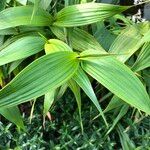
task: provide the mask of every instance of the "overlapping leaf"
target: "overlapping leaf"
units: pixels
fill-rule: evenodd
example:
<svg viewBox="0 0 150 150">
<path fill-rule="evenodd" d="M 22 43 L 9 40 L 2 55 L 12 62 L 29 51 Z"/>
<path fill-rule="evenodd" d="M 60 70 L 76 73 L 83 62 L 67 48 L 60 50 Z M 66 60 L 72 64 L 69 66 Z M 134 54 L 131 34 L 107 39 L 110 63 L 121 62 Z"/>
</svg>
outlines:
<svg viewBox="0 0 150 150">
<path fill-rule="evenodd" d="M 14 7 L 8 8 L 0 12 L 0 30 L 8 28 L 13 27 L 24 25 L 41 26 L 49 26 L 52 22 L 52 18 L 50 14 L 43 10 L 39 8 L 37 12 L 34 15 L 32 19 L 33 6 L 17 6 L 19 7 Z"/>
<path fill-rule="evenodd" d="M 143 85 L 140 80 L 136 77 L 132 71 L 122 63 L 120 62 L 116 59 L 110 56 L 103 56 L 105 57 L 97 58 L 93 58 L 91 57 L 87 58 L 83 58 L 82 66 L 84 70 L 99 82 L 117 96 L 126 102 L 135 107 L 147 113 L 148 114 L 150 114 L 150 100 L 148 95 Z"/>
<path fill-rule="evenodd" d="M 77 54 L 73 52 L 57 52 L 42 57 L 33 62 L 22 71 L 5 87 L 0 91 L 0 107 L 6 108 L 7 107 L 14 106 L 40 96 L 46 93 L 50 90 L 54 89 L 58 87 L 67 81 L 67 80 L 71 78 L 76 71 L 78 67 Z"/>
<path fill-rule="evenodd" d="M 87 95 L 96 107 L 100 113 L 100 114 L 103 118 L 106 125 L 108 126 L 108 124 L 101 108 L 96 96 L 94 92 L 91 84 L 87 76 L 82 69 L 82 68 L 79 67 L 79 68 L 73 77 L 73 78 L 83 90 Z"/>
<path fill-rule="evenodd" d="M 139 71 L 148 67 L 150 67 L 150 42 L 149 42 L 145 44 L 142 49 L 138 56 L 138 57 L 133 67 L 132 68 L 133 71 Z"/>
<path fill-rule="evenodd" d="M 6 47 L 4 43 L 3 49 L 2 47 L 1 49 L 0 54 L 0 65 L 3 65 L 16 60 L 20 59 L 25 58 L 39 52 L 40 51 L 44 48 L 45 41 L 41 37 L 37 36 L 24 36 L 26 37 L 22 37 L 18 39 L 12 43 L 8 45 L 6 43 Z"/>
<path fill-rule="evenodd" d="M 101 53 L 105 53 L 105 51 L 102 47 L 96 40 L 94 37 L 87 32 L 83 30 L 78 28 L 76 28 L 72 29 L 69 33 L 69 41 L 71 42 L 71 46 L 75 49 L 80 51 L 89 50 L 97 50 L 101 52 Z M 64 33 L 63 28 L 58 27 L 54 26 L 52 26 L 51 29 L 54 34 L 60 39 L 64 41 L 65 41 L 65 37 L 66 38 Z"/>
<path fill-rule="evenodd" d="M 142 45 L 140 41 L 142 37 L 142 36 L 139 31 L 136 27 L 137 26 L 130 26 L 128 27 L 122 31 L 119 35 L 114 41 L 111 46 L 109 50 L 111 53 L 122 54 L 117 58 L 121 61 L 124 62 L 129 58 L 138 50 L 141 45 Z"/>
<path fill-rule="evenodd" d="M 108 4 L 100 3 L 86 3 L 84 4 L 79 4 L 66 7 L 59 12 L 58 13 L 55 20 L 54 25 L 58 26 L 67 27 L 72 27 L 85 25 L 93 23 L 100 21 L 101 21 L 114 15 L 122 12 L 131 7 L 127 6 L 121 6 Z"/>
</svg>

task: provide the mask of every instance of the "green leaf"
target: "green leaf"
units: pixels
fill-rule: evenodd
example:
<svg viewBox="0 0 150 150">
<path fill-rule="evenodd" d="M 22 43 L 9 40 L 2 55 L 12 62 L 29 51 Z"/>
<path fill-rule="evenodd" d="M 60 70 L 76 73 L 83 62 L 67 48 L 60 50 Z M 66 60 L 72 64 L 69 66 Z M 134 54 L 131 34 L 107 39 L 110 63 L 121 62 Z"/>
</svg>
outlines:
<svg viewBox="0 0 150 150">
<path fill-rule="evenodd" d="M 136 76 L 129 68 L 119 61 L 111 56 L 103 56 L 105 57 L 95 58 L 90 57 L 88 58 L 84 58 L 82 61 L 82 68 L 90 75 L 94 78 L 100 83 L 108 89 L 117 96 L 129 104 L 147 113 L 148 114 L 150 114 L 150 100 L 148 95 L 143 85 L 139 79 Z"/>
<path fill-rule="evenodd" d="M 118 56 L 118 59 L 123 62 L 124 62 L 134 54 L 140 47 L 142 45 L 140 41 L 142 37 L 138 29 L 138 28 L 135 27 L 137 26 L 132 26 L 134 25 L 130 26 L 123 30 L 114 41 L 111 46 L 109 50 L 110 53 L 121 54 L 123 55 Z"/>
<path fill-rule="evenodd" d="M 40 58 L 36 60 L 19 73 L 13 80 L 0 91 L 0 108 L 3 107 L 8 107 L 20 104 L 21 103 L 26 102 L 32 99 L 40 96 L 46 93 L 50 90 L 54 89 L 60 86 L 73 76 L 76 71 L 78 67 L 79 63 L 76 57 L 78 56 L 76 53 L 72 52 L 57 52 L 55 53 L 49 54 Z"/>
<path fill-rule="evenodd" d="M 107 131 L 106 135 L 107 135 L 113 130 L 116 125 L 120 120 L 127 112 L 129 108 L 130 107 L 126 104 L 123 106 L 122 107 L 119 113 L 115 118 L 112 125 L 108 131 Z"/>
<path fill-rule="evenodd" d="M 26 37 L 22 37 L 18 39 L 12 43 L 8 45 L 6 43 L 6 47 L 4 43 L 4 45 L 0 52 L 0 66 L 16 60 L 17 60 L 28 57 L 32 55 L 37 53 L 43 49 L 44 49 L 44 45 L 45 41 L 41 37 L 37 36 L 24 36 Z"/>
<path fill-rule="evenodd" d="M 80 51 L 89 50 L 96 50 L 101 52 L 104 53 L 105 51 L 92 35 L 87 32 L 83 30 L 78 28 L 74 28 L 74 30 L 73 28 L 69 34 L 69 41 L 71 42 L 71 46 L 75 49 Z M 61 28 L 56 26 L 52 26 L 51 29 L 54 34 L 60 39 L 64 41 L 65 41 L 66 38 L 64 34 L 63 28 Z"/>
<path fill-rule="evenodd" d="M 119 98 L 120 97 L 114 96 L 113 96 L 111 100 L 104 111 L 104 113 L 105 113 L 109 111 L 117 108 L 120 107 L 126 103 Z"/>
<path fill-rule="evenodd" d="M 44 116 L 46 116 L 48 112 L 54 101 L 55 91 L 56 90 L 52 90 L 50 91 L 45 94 L 44 101 L 44 108 L 43 112 Z"/>
<path fill-rule="evenodd" d="M 82 132 L 83 134 L 83 126 L 82 119 L 81 115 L 82 117 L 81 112 L 81 99 L 80 88 L 77 83 L 73 80 L 72 79 L 67 82 L 68 84 L 68 85 L 74 94 L 78 107 L 79 114 L 80 120 L 80 124 Z"/>
<path fill-rule="evenodd" d="M 72 47 L 80 51 L 91 50 L 96 50 L 102 53 L 105 53 L 105 51 L 102 47 L 96 40 L 94 37 L 87 32 L 81 29 L 77 28 L 76 28 L 71 31 L 73 32 L 70 32 L 70 36 L 69 37 L 72 44 Z"/>
<path fill-rule="evenodd" d="M 13 106 L 15 107 L 7 108 L 0 108 L 0 114 L 2 115 L 7 119 L 15 124 L 19 127 L 23 129 L 24 130 L 25 130 L 24 123 L 23 125 L 23 120 L 21 116 L 20 112 L 17 106 Z"/>
<path fill-rule="evenodd" d="M 83 90 L 93 103 L 96 107 L 100 113 L 103 118 L 106 125 L 107 127 L 108 125 L 108 124 L 101 108 L 96 96 L 94 92 L 91 84 L 87 76 L 82 69 L 82 68 L 79 67 L 79 68 L 73 77 L 73 78 Z"/>
<path fill-rule="evenodd" d="M 65 43 L 59 40 L 55 39 L 52 39 L 48 40 L 48 41 L 45 45 L 45 50 L 46 54 L 48 54 L 61 51 L 72 51 L 72 49 Z"/>
<path fill-rule="evenodd" d="M 50 26 L 48 25 L 52 24 L 52 18 L 50 14 L 43 10 L 39 8 L 37 12 L 36 12 L 31 20 L 33 10 L 33 6 L 17 6 L 19 7 L 14 7 L 8 8 L 0 12 L 0 30 L 13 27 L 24 25 L 37 26 Z"/>
<path fill-rule="evenodd" d="M 140 53 L 139 54 L 137 59 L 135 63 L 132 68 L 133 71 L 137 71 L 136 72 L 144 69 L 150 67 L 150 42 L 146 43 L 145 43 Z"/>
<path fill-rule="evenodd" d="M 55 20 L 54 25 L 64 27 L 69 27 L 80 26 L 94 23 L 99 21 L 103 21 L 105 19 L 110 17 L 114 15 L 122 12 L 131 7 L 127 6 L 121 6 L 108 4 L 100 3 L 86 3 L 84 4 L 80 4 L 69 6 L 64 8 L 60 11 L 58 13 Z"/>
</svg>

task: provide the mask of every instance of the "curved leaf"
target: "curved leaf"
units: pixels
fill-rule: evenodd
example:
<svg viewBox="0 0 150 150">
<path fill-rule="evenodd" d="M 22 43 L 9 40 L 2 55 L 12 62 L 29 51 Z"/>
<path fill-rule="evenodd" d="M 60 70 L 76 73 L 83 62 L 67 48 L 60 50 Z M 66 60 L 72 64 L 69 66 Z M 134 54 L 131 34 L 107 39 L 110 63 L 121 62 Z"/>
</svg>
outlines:
<svg viewBox="0 0 150 150">
<path fill-rule="evenodd" d="M 7 119 L 15 124 L 19 127 L 23 129 L 24 131 L 25 129 L 25 127 L 23 123 L 23 119 L 22 118 L 19 110 L 17 106 L 13 106 L 15 107 L 7 108 L 2 109 L 4 108 L 0 108 L 0 114 L 2 115 Z"/>
<path fill-rule="evenodd" d="M 72 50 L 67 44 L 62 41 L 55 39 L 51 39 L 47 41 L 49 42 L 45 44 L 45 50 L 46 54 L 48 54 L 61 51 L 72 51 Z"/>
<path fill-rule="evenodd" d="M 22 59 L 37 53 L 43 49 L 44 49 L 44 45 L 45 41 L 41 37 L 37 36 L 24 36 L 26 37 L 22 37 L 18 39 L 17 40 L 1 49 L 0 54 L 0 66 L 16 60 Z"/>
<path fill-rule="evenodd" d="M 80 26 L 89 24 L 104 20 L 105 19 L 110 17 L 114 15 L 122 12 L 131 7 L 129 6 L 121 6 L 108 4 L 100 3 L 87 3 L 83 4 L 79 4 L 66 7 L 59 12 L 58 13 L 56 17 L 56 22 L 55 20 L 54 25 L 59 26 L 65 27 L 69 27 Z"/>
<path fill-rule="evenodd" d="M 82 69 L 82 68 L 79 67 L 77 71 L 73 77 L 73 78 L 83 90 L 91 100 L 96 107 L 100 113 L 100 114 L 104 120 L 104 121 L 107 127 L 108 125 L 108 124 L 102 110 L 95 94 L 91 84 L 88 78 Z"/>
<path fill-rule="evenodd" d="M 17 6 L 19 7 L 14 7 L 8 8 L 0 12 L 0 30 L 8 28 L 13 27 L 24 25 L 41 26 L 48 26 L 52 23 L 52 19 L 51 15 L 42 9 L 38 8 L 38 10 L 34 15 L 32 19 L 33 6 Z"/>
<path fill-rule="evenodd" d="M 123 30 L 114 41 L 111 46 L 109 50 L 111 52 L 109 53 L 122 54 L 117 58 L 121 61 L 124 62 L 138 50 L 142 44 L 140 41 L 142 37 L 139 31 L 136 27 L 136 26 L 131 25 L 133 26 L 130 26 Z"/>
<path fill-rule="evenodd" d="M 69 34 L 69 41 L 71 42 L 71 46 L 75 49 L 80 51 L 91 50 L 96 50 L 102 52 L 100 53 L 105 53 L 105 51 L 102 47 L 96 40 L 92 35 L 87 32 L 83 30 L 78 28 L 74 28 L 74 30 L 73 28 Z M 64 33 L 63 28 L 58 27 L 56 26 L 52 26 L 51 29 L 54 34 L 60 39 L 64 41 L 65 41 L 65 37 Z"/>
<path fill-rule="evenodd" d="M 145 43 L 140 53 L 139 54 L 137 59 L 135 63 L 132 68 L 133 71 L 139 71 L 144 69 L 150 67 L 150 42 L 146 43 Z"/>
<path fill-rule="evenodd" d="M 116 59 L 110 56 L 103 56 L 105 57 L 96 58 L 88 57 L 90 58 L 85 58 L 82 62 L 82 66 L 84 70 L 99 82 L 117 96 L 126 102 L 135 107 L 147 113 L 148 114 L 150 114 L 150 100 L 148 95 L 142 83 L 130 69 L 122 63 L 120 62 Z"/>
<path fill-rule="evenodd" d="M 73 76 L 73 75 L 76 71 L 78 67 L 79 62 L 76 58 L 77 54 L 73 52 L 57 52 L 42 57 L 38 59 L 32 63 L 23 70 L 7 85 L 0 91 L 0 107 L 4 107 L 2 108 L 13 106 L 28 101 L 32 99 L 40 96 L 46 93 L 50 90 L 52 90 L 58 87 L 64 83 Z"/>
</svg>

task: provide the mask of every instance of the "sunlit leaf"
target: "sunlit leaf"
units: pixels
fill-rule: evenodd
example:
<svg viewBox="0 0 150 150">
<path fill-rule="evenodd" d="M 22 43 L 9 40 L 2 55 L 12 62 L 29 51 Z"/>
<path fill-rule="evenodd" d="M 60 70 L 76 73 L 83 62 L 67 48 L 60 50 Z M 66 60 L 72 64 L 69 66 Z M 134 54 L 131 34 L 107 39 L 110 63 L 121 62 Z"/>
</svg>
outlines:
<svg viewBox="0 0 150 150">
<path fill-rule="evenodd" d="M 41 26 L 49 26 L 52 22 L 52 18 L 50 14 L 43 10 L 39 8 L 37 12 L 36 12 L 31 20 L 33 10 L 33 6 L 17 6 L 19 7 L 14 7 L 8 8 L 0 12 L 0 30 L 8 28 L 13 27 L 24 25 Z"/>
<path fill-rule="evenodd" d="M 150 100 L 148 95 L 142 83 L 141 82 L 129 68 L 119 61 L 111 56 L 103 56 L 105 57 L 95 58 L 90 57 L 88 58 L 84 58 L 82 61 L 82 66 L 84 70 L 99 82 L 117 96 L 126 102 L 135 107 L 147 113 L 148 114 L 150 114 Z"/>
<path fill-rule="evenodd" d="M 77 55 L 76 53 L 72 52 L 57 52 L 42 57 L 33 62 L 22 71 L 5 87 L 0 91 L 0 108 L 3 107 L 3 108 L 13 106 L 28 101 L 32 99 L 40 96 L 46 93 L 50 90 L 54 89 L 60 86 L 73 76 L 73 75 L 76 71 L 78 67 L 78 60 L 76 59 Z"/>
<path fill-rule="evenodd" d="M 69 6 L 64 8 L 59 12 L 58 13 L 55 20 L 54 25 L 59 26 L 65 27 L 69 27 L 80 26 L 89 24 L 94 23 L 99 21 L 103 21 L 105 19 L 110 17 L 114 15 L 122 12 L 131 7 L 127 6 L 121 6 L 108 4 L 100 3 L 86 3 L 84 4 L 80 4 Z"/>
<path fill-rule="evenodd" d="M 106 125 L 108 126 L 108 124 L 101 108 L 97 98 L 94 92 L 91 84 L 87 76 L 81 68 L 79 68 L 73 77 L 73 78 L 83 90 L 93 103 L 96 107 L 100 113 L 100 114 L 103 118 Z"/>
<path fill-rule="evenodd" d="M 4 48 L 1 48 L 0 55 L 0 65 L 3 65 L 13 61 L 18 60 L 24 58 L 25 58 L 34 54 L 35 54 L 40 51 L 44 48 L 44 45 L 45 41 L 41 37 L 37 36 L 24 36 L 26 37 L 22 37 L 18 39 L 12 43 L 8 45 L 6 43 L 6 47 L 4 44 Z"/>
</svg>

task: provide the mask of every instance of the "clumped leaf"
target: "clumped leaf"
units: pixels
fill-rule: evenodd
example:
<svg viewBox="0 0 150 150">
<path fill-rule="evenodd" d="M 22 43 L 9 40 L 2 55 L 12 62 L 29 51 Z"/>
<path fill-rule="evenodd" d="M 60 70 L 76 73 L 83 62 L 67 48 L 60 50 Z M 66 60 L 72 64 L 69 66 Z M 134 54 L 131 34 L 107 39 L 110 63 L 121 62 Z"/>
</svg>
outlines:
<svg viewBox="0 0 150 150">
<path fill-rule="evenodd" d="M 40 51 L 44 48 L 45 41 L 41 37 L 37 36 L 24 36 L 26 37 L 22 37 L 18 39 L 12 43 L 8 45 L 6 43 L 6 47 L 4 43 L 3 47 L 0 50 L 0 65 L 3 65 L 13 61 L 28 57 L 39 52 Z"/>
<path fill-rule="evenodd" d="M 108 125 L 108 124 L 101 108 L 97 98 L 95 94 L 91 84 L 90 81 L 87 76 L 82 69 L 82 68 L 79 67 L 79 68 L 73 77 L 73 78 L 83 90 L 93 103 L 96 107 L 100 113 L 100 114 L 103 118 L 106 125 L 107 127 Z"/>
<path fill-rule="evenodd" d="M 58 87 L 67 81 L 67 80 L 71 78 L 76 71 L 78 67 L 77 54 L 73 52 L 55 52 L 57 53 L 50 54 L 42 57 L 33 62 L 22 71 L 5 87 L 0 91 L 0 108 L 2 107 L 4 108 L 20 104 L 21 103 L 28 101 L 32 99 L 40 96 L 46 93 L 50 90 L 54 89 Z"/>
<path fill-rule="evenodd" d="M 128 27 L 122 31 L 114 41 L 110 47 L 109 52 L 112 53 L 121 54 L 118 58 L 120 61 L 125 62 L 129 58 L 138 50 L 141 45 L 142 45 L 140 41 L 142 37 L 142 36 L 139 31 L 136 27 L 137 26 L 130 26 Z"/>
<path fill-rule="evenodd" d="M 37 12 L 34 15 L 32 19 L 33 6 L 17 6 L 19 7 L 14 7 L 8 8 L 0 12 L 0 30 L 13 27 L 24 25 L 37 26 L 49 26 L 52 22 L 52 18 L 50 14 L 43 10 L 39 8 Z"/>
<path fill-rule="evenodd" d="M 103 56 L 105 57 L 97 58 L 91 58 L 93 57 L 85 58 L 83 59 L 82 64 L 83 69 L 94 78 L 113 93 L 120 98 L 131 105 L 147 113 L 148 114 L 150 114 L 150 100 L 148 95 L 143 85 L 140 80 L 136 77 L 132 71 L 122 63 L 120 62 L 116 59 L 110 56 Z"/>
<path fill-rule="evenodd" d="M 101 21 L 114 15 L 122 12 L 131 7 L 129 6 L 121 6 L 108 4 L 100 3 L 86 3 L 84 4 L 80 4 L 69 6 L 64 8 L 59 12 L 58 13 L 56 17 L 55 22 L 54 21 L 53 25 L 64 27 L 72 27 L 85 25 L 93 23 L 100 21 Z"/>
<path fill-rule="evenodd" d="M 102 53 L 105 53 L 105 51 L 102 47 L 96 40 L 94 37 L 87 32 L 81 29 L 77 28 L 75 28 L 74 31 L 73 29 L 71 33 L 70 31 L 70 35 L 69 37 L 72 44 L 72 47 L 80 51 L 91 50 L 96 50 Z"/>
<path fill-rule="evenodd" d="M 133 71 L 139 71 L 144 69 L 148 67 L 150 67 L 150 42 L 146 43 L 145 43 L 139 55 L 138 56 L 138 57 L 133 67 L 132 68 Z"/>
<path fill-rule="evenodd" d="M 92 35 L 87 32 L 83 30 L 78 28 L 76 28 L 72 29 L 69 33 L 69 40 L 71 44 L 71 46 L 75 49 L 80 51 L 89 50 L 96 50 L 102 52 L 100 53 L 105 53 L 105 51 L 102 47 L 96 40 Z M 51 29 L 54 34 L 60 39 L 64 41 L 65 41 L 66 38 L 64 34 L 63 28 L 55 26 L 52 26 Z"/>
</svg>

